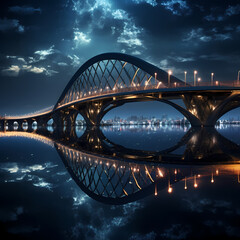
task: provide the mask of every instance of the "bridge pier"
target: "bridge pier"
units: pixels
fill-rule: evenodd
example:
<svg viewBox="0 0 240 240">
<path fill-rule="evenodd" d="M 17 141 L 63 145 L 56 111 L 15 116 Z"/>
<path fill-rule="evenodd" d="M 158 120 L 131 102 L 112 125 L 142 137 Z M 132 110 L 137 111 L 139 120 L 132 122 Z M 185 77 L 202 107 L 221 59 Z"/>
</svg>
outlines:
<svg viewBox="0 0 240 240">
<path fill-rule="evenodd" d="M 4 131 L 5 127 L 5 120 L 0 120 L 0 127 L 1 131 Z"/>
<path fill-rule="evenodd" d="M 9 120 L 7 121 L 8 125 L 8 131 L 14 131 L 14 121 L 13 120 Z"/>
<path fill-rule="evenodd" d="M 102 101 L 95 101 L 93 102 L 89 102 L 82 105 L 77 106 L 77 108 L 79 112 L 83 117 L 85 121 L 87 126 L 99 126 L 103 116 L 102 114 L 104 107 L 104 102 Z"/>
<path fill-rule="evenodd" d="M 58 130 L 63 131 L 64 125 L 64 114 L 60 113 L 61 112 L 57 112 L 52 115 L 53 123 L 53 127 L 57 129 Z"/>
<path fill-rule="evenodd" d="M 47 123 L 48 119 L 46 118 L 38 118 L 36 119 L 37 123 L 37 127 L 38 129 L 41 128 L 46 128 L 47 127 Z"/>
<path fill-rule="evenodd" d="M 27 130 L 28 132 L 32 132 L 33 130 L 32 123 L 33 125 L 33 120 L 32 119 L 28 119 L 27 122 L 28 127 Z"/>
<path fill-rule="evenodd" d="M 187 94 L 183 95 L 183 99 L 184 103 L 186 106 L 187 110 L 199 120 L 201 128 L 202 127 L 214 127 L 218 119 L 226 113 L 231 110 L 240 106 L 239 100 L 240 98 L 240 94 L 238 93 L 224 93 L 226 94 L 212 92 L 212 93 Z"/>
<path fill-rule="evenodd" d="M 16 130 L 22 131 L 23 129 L 23 120 L 19 120 L 17 121 L 18 123 L 18 129 Z"/>
</svg>

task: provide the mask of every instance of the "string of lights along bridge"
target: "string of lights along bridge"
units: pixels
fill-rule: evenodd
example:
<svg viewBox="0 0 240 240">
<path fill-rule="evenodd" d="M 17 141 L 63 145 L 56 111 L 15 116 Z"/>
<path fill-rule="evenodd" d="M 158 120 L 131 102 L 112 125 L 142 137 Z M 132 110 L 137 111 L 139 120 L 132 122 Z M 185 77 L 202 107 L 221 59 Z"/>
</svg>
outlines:
<svg viewBox="0 0 240 240">
<path fill-rule="evenodd" d="M 87 126 L 99 126 L 104 115 L 113 109 L 130 102 L 157 101 L 168 104 L 184 115 L 193 127 L 213 127 L 218 119 L 227 112 L 235 108 L 239 107 L 240 90 L 239 77 L 240 71 L 238 71 L 237 80 L 232 82 L 223 82 L 215 81 L 215 77 L 214 73 L 210 73 L 211 81 L 205 82 L 199 77 L 197 70 L 193 71 L 193 84 L 188 83 L 187 78 L 187 71 L 184 72 L 184 81 L 174 77 L 172 71 L 166 72 L 153 65 L 135 57 L 120 53 L 106 53 L 93 57 L 81 66 L 68 83 L 55 105 L 43 111 L 20 116 L 1 116 L 0 121 L 1 129 L 8 125 L 8 129 L 12 129 L 13 124 L 16 120 L 20 128 L 25 121 L 31 128 L 33 121 L 37 122 L 38 127 L 46 126 L 49 120 L 53 118 L 53 124 L 61 130 L 65 126 L 70 130 L 75 124 L 77 115 L 81 114 L 86 122 Z M 185 108 L 170 100 L 181 99 L 185 105 Z"/>
</svg>

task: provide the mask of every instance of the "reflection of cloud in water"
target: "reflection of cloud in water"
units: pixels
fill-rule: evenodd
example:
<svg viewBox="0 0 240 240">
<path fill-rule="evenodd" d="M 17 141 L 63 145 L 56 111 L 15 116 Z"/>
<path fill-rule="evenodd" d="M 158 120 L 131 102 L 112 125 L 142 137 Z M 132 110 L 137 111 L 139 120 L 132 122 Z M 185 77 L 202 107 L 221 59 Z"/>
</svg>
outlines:
<svg viewBox="0 0 240 240">
<path fill-rule="evenodd" d="M 31 166 L 21 167 L 17 165 L 19 164 L 15 162 L 11 163 L 10 162 L 8 163 L 3 163 L 0 165 L 0 169 L 7 171 L 10 173 L 28 173 L 36 171 L 41 171 L 46 169 L 47 168 L 51 168 L 56 167 L 59 165 L 54 165 L 50 162 L 42 164 L 44 165 L 36 164 Z"/>
<path fill-rule="evenodd" d="M 188 204 L 186 205 L 191 211 L 201 213 L 207 210 L 208 211 L 214 213 L 216 213 L 217 209 L 221 208 L 229 209 L 232 207 L 232 203 L 227 201 L 221 200 L 217 200 L 205 198 L 202 198 L 202 199 L 198 196 L 194 195 L 195 197 L 188 196 L 188 198 L 183 198 L 182 200 Z"/>
<path fill-rule="evenodd" d="M 9 173 L 11 174 L 9 176 L 5 178 L 4 182 L 16 182 L 25 181 L 32 182 L 35 187 L 39 187 L 48 189 L 48 190 L 52 189 L 53 185 L 53 184 L 50 183 L 44 180 L 45 179 L 36 175 L 39 171 L 44 171 L 44 169 L 47 173 L 49 168 L 50 169 L 57 167 L 59 165 L 54 165 L 53 163 L 49 162 L 42 164 L 35 164 L 30 166 L 26 166 L 24 167 L 19 164 L 15 162 L 11 163 L 4 163 L 0 165 L 0 169 Z"/>
<path fill-rule="evenodd" d="M 145 234 L 141 234 L 137 233 L 131 236 L 129 240 L 152 240 L 156 239 L 157 234 L 156 233 L 152 231 L 152 232 Z"/>
<path fill-rule="evenodd" d="M 18 216 L 24 213 L 23 207 L 21 205 L 19 208 L 18 206 L 15 210 L 11 210 L 6 208 L 0 208 L 0 221 L 4 222 L 11 221 L 16 221 L 18 218 Z"/>
<path fill-rule="evenodd" d="M 91 198 L 90 197 L 82 192 L 78 191 L 75 189 L 73 193 L 73 206 L 78 206 L 83 204 L 86 203 L 87 200 Z"/>
<path fill-rule="evenodd" d="M 190 227 L 185 225 L 179 224 L 172 224 L 172 226 L 164 231 L 161 235 L 164 239 L 177 239 L 175 240 L 185 239 L 190 232 L 191 232 Z"/>
</svg>

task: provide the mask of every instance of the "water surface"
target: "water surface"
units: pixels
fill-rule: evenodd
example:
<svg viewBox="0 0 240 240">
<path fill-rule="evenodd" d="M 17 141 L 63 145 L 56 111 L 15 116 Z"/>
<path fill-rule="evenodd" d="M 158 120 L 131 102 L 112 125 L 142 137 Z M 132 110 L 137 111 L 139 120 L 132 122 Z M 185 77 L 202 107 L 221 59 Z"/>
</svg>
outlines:
<svg viewBox="0 0 240 240">
<path fill-rule="evenodd" d="M 2 235 L 12 239 L 153 239 L 240 239 L 239 225 L 240 219 L 240 183 L 239 174 L 240 168 L 238 154 L 240 127 L 234 126 L 223 127 L 216 129 L 221 135 L 213 135 L 212 139 L 198 139 L 205 134 L 192 133 L 186 141 L 184 135 L 188 133 L 188 129 L 181 127 L 133 127 L 102 127 L 103 136 L 101 145 L 96 137 L 85 145 L 83 141 L 77 140 L 84 136 L 84 129 L 77 127 L 76 138 L 65 141 L 35 133 L 0 132 L 0 225 Z M 209 158 L 214 151 L 214 161 L 205 163 L 202 159 L 186 162 L 182 157 L 195 155 Z M 166 152 L 165 149 L 180 145 L 172 152 Z M 147 156 L 153 156 L 151 163 L 146 161 Z M 162 161 L 169 156 L 173 162 Z M 120 150 L 125 152 L 125 156 L 120 154 Z M 207 141 L 208 150 L 203 141 Z M 186 143 L 178 145 L 182 140 Z M 143 156 L 145 161 L 140 161 Z"/>
</svg>

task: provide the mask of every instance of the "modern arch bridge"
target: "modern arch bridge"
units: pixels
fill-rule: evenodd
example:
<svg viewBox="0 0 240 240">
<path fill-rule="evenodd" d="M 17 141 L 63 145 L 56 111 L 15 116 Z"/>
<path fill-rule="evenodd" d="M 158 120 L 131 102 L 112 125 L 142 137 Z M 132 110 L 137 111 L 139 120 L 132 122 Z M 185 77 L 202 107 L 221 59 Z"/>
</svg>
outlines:
<svg viewBox="0 0 240 240">
<path fill-rule="evenodd" d="M 186 83 L 173 76 L 153 65 L 135 57 L 119 53 L 104 53 L 92 58 L 82 65 L 69 82 L 54 107 L 48 109 L 42 112 L 30 114 L 23 116 L 6 116 L 0 118 L 1 127 L 3 128 L 7 123 L 10 130 L 13 126 L 15 120 L 21 128 L 23 122 L 27 122 L 30 128 L 35 120 L 39 126 L 46 126 L 49 120 L 53 119 L 54 125 L 61 129 L 66 125 L 67 129 L 71 129 L 75 124 L 76 117 L 80 113 L 85 120 L 88 126 L 98 126 L 106 113 L 115 108 L 129 102 L 154 101 L 158 101 L 168 104 L 183 114 L 189 121 L 193 127 L 213 127 L 218 119 L 223 115 L 229 111 L 240 106 L 240 85 L 230 82 L 212 85 L 205 83 L 195 86 Z M 184 101 L 185 107 L 183 107 L 170 100 L 180 99 Z"/>
</svg>

